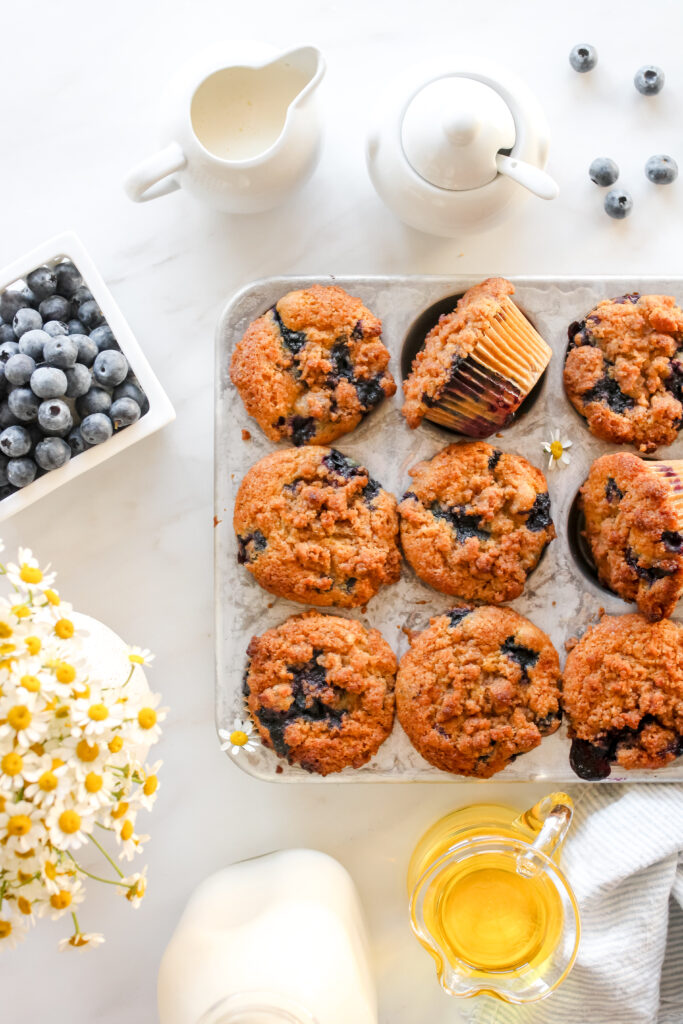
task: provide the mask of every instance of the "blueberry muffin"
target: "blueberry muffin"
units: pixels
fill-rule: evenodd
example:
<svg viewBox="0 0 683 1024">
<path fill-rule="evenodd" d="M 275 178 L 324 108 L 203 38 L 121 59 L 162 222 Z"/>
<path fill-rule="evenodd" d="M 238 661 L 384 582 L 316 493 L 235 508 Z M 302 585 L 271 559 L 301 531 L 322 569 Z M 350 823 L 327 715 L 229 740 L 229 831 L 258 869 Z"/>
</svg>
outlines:
<svg viewBox="0 0 683 1024">
<path fill-rule="evenodd" d="M 450 445 L 429 461 L 419 463 L 410 472 L 412 483 L 399 506 L 401 541 L 405 557 L 421 579 L 439 591 L 471 602 L 497 604 L 514 599 L 522 593 L 527 577 L 536 566 L 545 547 L 555 536 L 546 481 L 543 473 L 521 456 L 505 452 L 482 441 Z"/>
<path fill-rule="evenodd" d="M 676 440 L 683 416 L 683 313 L 672 296 L 632 294 L 600 302 L 582 321 L 571 324 L 564 373 L 565 388 L 570 401 L 579 413 L 586 418 L 590 430 L 597 438 L 619 444 L 630 444 L 647 453 Z"/>
<path fill-rule="evenodd" d="M 336 286 L 314 285 L 308 289 L 290 292 L 251 324 L 235 348 L 231 360 L 230 375 L 248 411 L 271 441 L 290 440 L 296 445 L 325 444 L 353 430 L 367 412 L 395 393 L 396 387 L 388 367 L 390 355 L 381 338 L 382 322 L 357 299 Z"/>
<path fill-rule="evenodd" d="M 556 732 L 561 722 L 559 657 L 548 637 L 531 622 L 510 609 L 491 607 L 460 607 L 430 620 L 430 627 L 412 638 L 410 650 L 401 658 L 396 683 L 397 716 L 412 744 L 428 762 L 443 771 L 487 779 L 507 766 L 515 757 L 538 747 L 543 736 Z"/>
<path fill-rule="evenodd" d="M 244 686 L 249 711 L 265 745 L 290 763 L 322 775 L 340 771 L 346 767 L 358 768 L 370 760 L 390 733 L 393 725 L 396 658 L 378 630 L 369 630 L 355 620 L 310 611 L 290 618 L 280 625 L 250 640 Z"/>
<path fill-rule="evenodd" d="M 683 487 L 677 468 L 683 469 L 683 463 L 646 462 L 635 454 L 623 452 L 602 456 L 594 462 L 580 493 L 585 520 L 585 533 L 601 582 L 625 600 L 637 603 L 639 610 L 651 621 L 671 615 L 683 590 Z"/>
<path fill-rule="evenodd" d="M 416 356 L 410 373 L 403 385 L 405 400 L 402 411 L 410 427 L 415 429 L 425 418 L 469 436 L 486 437 L 510 423 L 516 411 L 537 382 L 550 361 L 552 351 L 509 297 L 516 289 L 504 278 L 491 278 L 468 290 L 458 301 L 455 311 L 440 317 L 438 324 L 427 334 L 422 350 Z"/>
<path fill-rule="evenodd" d="M 663 767 L 683 753 L 683 631 L 680 625 L 667 619 L 651 624 L 640 613 L 620 616 L 603 616 L 599 623 L 590 628 L 569 653 L 564 671 L 563 704 L 572 740 L 570 762 L 573 769 L 581 778 L 589 780 L 608 777 L 613 762 L 623 769 L 653 769 Z"/>
<path fill-rule="evenodd" d="M 234 511 L 234 527 L 238 543 L 238 559 L 267 591 L 290 600 L 321 606 L 355 607 L 364 605 L 383 585 L 397 582 L 400 572 L 396 499 L 369 476 L 368 471 L 334 449 L 316 446 L 289 448 L 267 455 L 249 470 L 239 488 Z"/>
</svg>

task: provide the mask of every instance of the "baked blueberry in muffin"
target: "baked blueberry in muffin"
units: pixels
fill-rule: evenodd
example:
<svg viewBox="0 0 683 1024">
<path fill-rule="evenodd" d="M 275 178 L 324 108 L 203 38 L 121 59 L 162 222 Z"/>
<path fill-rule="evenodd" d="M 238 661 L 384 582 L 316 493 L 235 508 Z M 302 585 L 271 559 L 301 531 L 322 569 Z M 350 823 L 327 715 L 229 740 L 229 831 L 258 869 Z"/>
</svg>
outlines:
<svg viewBox="0 0 683 1024">
<path fill-rule="evenodd" d="M 313 285 L 309 288 L 288 293 L 271 309 L 251 323 L 234 350 L 229 373 L 248 411 L 271 441 L 290 440 L 294 445 L 326 444 L 354 429 L 365 415 L 387 396 L 394 395 L 396 387 L 389 369 L 389 353 L 381 338 L 382 322 L 357 298 L 351 296 L 338 286 Z"/>
<path fill-rule="evenodd" d="M 396 582 L 400 574 L 396 501 L 365 469 L 336 450 L 318 446 L 278 450 L 260 460 L 248 471 L 238 490 L 234 513 L 234 525 L 238 548 L 237 557 L 264 589 L 294 601 L 322 606 L 356 607 L 364 605 L 384 585 Z"/>
</svg>

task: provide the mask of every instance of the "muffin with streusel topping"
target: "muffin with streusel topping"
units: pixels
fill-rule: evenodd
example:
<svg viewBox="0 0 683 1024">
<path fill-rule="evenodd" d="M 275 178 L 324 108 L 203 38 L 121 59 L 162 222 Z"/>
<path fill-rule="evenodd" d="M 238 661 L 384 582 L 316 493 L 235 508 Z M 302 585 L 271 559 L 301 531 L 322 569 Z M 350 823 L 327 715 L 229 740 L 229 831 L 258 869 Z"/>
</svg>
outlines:
<svg viewBox="0 0 683 1024">
<path fill-rule="evenodd" d="M 411 648 L 400 661 L 396 685 L 397 715 L 412 744 L 429 763 L 444 771 L 487 779 L 503 769 L 516 757 L 537 747 L 544 736 L 554 733 L 561 723 L 559 657 L 548 637 L 538 627 L 511 609 L 491 607 L 459 607 L 432 619 L 428 628 L 411 639 Z"/>
<path fill-rule="evenodd" d="M 370 760 L 391 732 L 394 716 L 394 691 L 396 660 L 392 650 L 377 630 L 367 629 L 355 620 L 310 611 L 290 618 L 278 626 L 252 638 L 248 648 L 248 663 L 244 685 L 248 708 L 264 744 L 290 763 L 322 775 L 338 772 L 347 767 L 358 768 Z"/>
<path fill-rule="evenodd" d="M 419 463 L 410 472 L 412 482 L 399 506 L 401 541 L 405 557 L 421 579 L 439 591 L 468 601 L 496 604 L 514 599 L 522 593 L 526 580 L 537 564 L 545 547 L 555 536 L 546 481 L 543 473 L 522 457 L 479 441 L 450 445 L 428 461 Z"/>
<path fill-rule="evenodd" d="M 683 417 L 683 312 L 673 297 L 664 295 L 643 295 L 635 292 L 601 302 L 579 322 L 571 323 L 564 372 L 565 389 L 573 406 L 586 420 L 590 431 L 600 439 L 618 444 L 631 444 L 646 454 L 676 441 Z"/>
<path fill-rule="evenodd" d="M 334 449 L 316 446 L 278 450 L 261 459 L 248 471 L 239 488 L 234 509 L 234 527 L 238 544 L 238 559 L 266 591 L 291 600 L 321 606 L 357 607 L 365 604 L 382 586 L 396 582 L 400 574 L 396 501 L 366 470 Z"/>
<path fill-rule="evenodd" d="M 397 389 L 388 367 L 390 355 L 381 338 L 382 323 L 362 302 L 335 285 L 325 286 L 317 284 L 305 289 L 289 292 L 268 311 L 251 323 L 235 348 L 231 360 L 230 375 L 244 403 L 247 413 L 255 419 L 270 440 L 290 440 L 294 445 L 325 444 L 353 430 L 365 415 Z"/>
</svg>

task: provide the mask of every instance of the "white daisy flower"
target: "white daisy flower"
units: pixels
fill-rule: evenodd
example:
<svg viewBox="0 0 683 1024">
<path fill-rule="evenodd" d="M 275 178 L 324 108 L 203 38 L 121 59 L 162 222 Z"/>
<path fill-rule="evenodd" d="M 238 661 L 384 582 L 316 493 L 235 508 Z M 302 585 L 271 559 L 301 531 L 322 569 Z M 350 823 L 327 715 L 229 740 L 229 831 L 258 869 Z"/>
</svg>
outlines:
<svg viewBox="0 0 683 1024">
<path fill-rule="evenodd" d="M 75 908 L 85 899 L 85 893 L 81 881 L 75 878 L 70 878 L 68 884 L 54 892 L 50 895 L 48 911 L 47 912 L 52 920 L 57 920 L 63 916 L 67 911 L 73 913 Z"/>
<path fill-rule="evenodd" d="M 55 573 L 49 573 L 49 564 L 45 571 L 41 570 L 38 560 L 33 555 L 31 549 L 19 547 L 18 552 L 18 564 L 10 562 L 6 567 L 6 576 L 13 585 L 30 593 L 34 590 L 43 591 L 50 588 L 56 577 Z"/>
<path fill-rule="evenodd" d="M 0 726 L 0 738 L 13 737 L 16 745 L 27 749 L 33 745 L 41 742 L 46 738 L 50 723 L 50 716 L 44 711 L 37 708 L 35 694 L 24 692 L 18 701 L 14 702 L 4 709 L 5 722 Z"/>
<path fill-rule="evenodd" d="M 135 742 L 143 744 L 150 744 L 156 742 L 162 733 L 159 724 L 166 718 L 168 708 L 159 708 L 161 694 L 153 694 L 144 698 L 145 703 L 137 712 L 133 721 L 126 719 L 126 733 Z"/>
<path fill-rule="evenodd" d="M 148 649 L 135 646 L 128 646 L 128 657 L 130 662 L 135 665 L 149 665 L 154 661 L 155 655 Z"/>
<path fill-rule="evenodd" d="M 124 715 L 124 709 L 122 705 L 103 697 L 99 699 L 78 699 L 71 704 L 72 735 L 98 736 L 106 732 L 110 732 L 122 724 Z"/>
<path fill-rule="evenodd" d="M 59 951 L 66 951 L 70 949 L 92 949 L 96 948 L 105 942 L 105 937 L 99 933 L 87 933 L 78 931 L 68 938 L 62 939 L 59 943 L 58 947 Z"/>
<path fill-rule="evenodd" d="M 93 830 L 93 820 L 80 813 L 83 809 L 79 804 L 79 810 L 72 807 L 67 807 L 60 801 L 51 808 L 45 820 L 45 824 L 48 830 L 49 839 L 53 846 L 60 850 L 78 850 L 87 840 L 87 833 Z"/>
<path fill-rule="evenodd" d="M 16 790 L 23 788 L 29 773 L 41 760 L 35 753 L 22 749 L 12 748 L 0 754 L 0 792 L 9 795 Z M 29 795 L 25 793 L 26 798 L 30 799 Z"/>
<path fill-rule="evenodd" d="M 47 754 L 37 758 L 23 770 L 23 776 L 27 783 L 24 790 L 25 797 L 41 808 L 48 808 L 54 804 L 58 797 L 63 797 L 70 784 L 69 773 L 69 766 L 59 759 Z"/>
<path fill-rule="evenodd" d="M 251 721 L 247 720 L 243 720 L 238 717 L 234 720 L 232 730 L 218 729 L 219 738 L 223 741 L 220 748 L 225 751 L 229 749 L 231 754 L 236 755 L 241 751 L 252 752 L 257 749 L 259 742 L 259 738 L 253 735 L 253 725 Z"/>
<path fill-rule="evenodd" d="M 0 951 L 13 949 L 26 937 L 28 921 L 22 919 L 16 912 L 13 907 L 11 910 L 9 902 L 5 899 L 0 907 Z"/>
<path fill-rule="evenodd" d="M 147 887 L 147 866 L 145 866 L 142 871 L 121 879 L 121 885 L 127 886 L 126 890 L 121 889 L 127 899 L 133 906 L 137 908 L 145 895 Z"/>
<path fill-rule="evenodd" d="M 148 810 L 151 810 L 157 797 L 159 786 L 158 773 L 164 762 L 158 761 L 149 766 L 146 766 L 142 774 L 143 781 L 137 794 L 140 806 Z"/>
<path fill-rule="evenodd" d="M 15 803 L 5 802 L 4 808 L 0 813 L 0 842 L 7 853 L 16 852 L 21 853 L 28 852 L 39 839 L 39 827 L 42 823 L 38 810 L 33 804 L 24 800 Z"/>
<path fill-rule="evenodd" d="M 543 441 L 542 444 L 543 451 L 549 455 L 547 470 L 552 471 L 557 465 L 557 469 L 570 464 L 571 458 L 567 451 L 572 445 L 572 441 L 568 439 L 561 439 L 561 434 L 559 429 L 551 430 L 550 441 Z"/>
</svg>

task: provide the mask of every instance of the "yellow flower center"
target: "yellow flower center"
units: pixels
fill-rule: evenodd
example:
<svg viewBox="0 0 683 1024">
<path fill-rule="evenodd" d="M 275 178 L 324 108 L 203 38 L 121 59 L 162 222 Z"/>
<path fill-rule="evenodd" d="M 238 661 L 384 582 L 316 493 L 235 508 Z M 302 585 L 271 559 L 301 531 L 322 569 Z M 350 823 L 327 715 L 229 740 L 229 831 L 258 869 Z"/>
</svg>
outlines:
<svg viewBox="0 0 683 1024">
<path fill-rule="evenodd" d="M 31 902 L 24 897 L 20 896 L 17 901 L 17 905 L 21 913 L 25 915 L 30 915 L 32 912 L 32 907 Z"/>
<path fill-rule="evenodd" d="M 0 919 L 0 939 L 4 939 L 8 938 L 12 931 L 12 925 L 9 921 Z"/>
<path fill-rule="evenodd" d="M 0 639 L 7 639 L 12 636 L 13 632 L 12 628 L 8 624 L 4 622 L 0 622 Z"/>
<path fill-rule="evenodd" d="M 143 657 L 138 654 L 131 653 L 129 656 L 129 661 L 134 664 L 144 665 L 145 662 Z"/>
<path fill-rule="evenodd" d="M 76 753 L 79 759 L 84 762 L 93 762 L 98 756 L 99 752 L 99 748 L 97 744 L 90 744 L 84 739 L 79 741 L 76 747 Z"/>
<path fill-rule="evenodd" d="M 54 864 L 50 861 L 46 861 L 44 866 L 44 870 L 46 877 L 50 880 L 54 881 L 56 877 L 56 868 Z"/>
<path fill-rule="evenodd" d="M 42 644 L 40 638 L 33 636 L 29 636 L 25 638 L 25 643 L 27 647 L 30 654 L 34 656 L 40 652 Z"/>
<path fill-rule="evenodd" d="M 59 826 L 64 833 L 69 834 L 74 834 L 80 829 L 81 823 L 80 815 L 74 810 L 69 809 L 62 812 L 59 818 Z"/>
<path fill-rule="evenodd" d="M 24 836 L 31 830 L 31 820 L 27 815 L 21 814 L 10 816 L 7 826 L 7 831 L 10 836 Z"/>
<path fill-rule="evenodd" d="M 109 714 L 108 710 L 104 704 L 100 703 L 91 706 L 88 710 L 88 717 L 93 721 L 100 722 L 106 720 Z"/>
<path fill-rule="evenodd" d="M 111 753 L 116 753 L 120 752 L 123 747 L 123 738 L 116 734 L 108 744 L 108 748 Z"/>
<path fill-rule="evenodd" d="M 59 892 L 51 895 L 50 900 L 51 905 L 54 909 L 61 910 L 68 908 L 72 901 L 71 894 L 66 890 L 62 890 Z"/>
<path fill-rule="evenodd" d="M 125 802 L 121 802 L 111 813 L 112 818 L 117 819 L 123 817 L 127 812 L 130 806 Z"/>
<path fill-rule="evenodd" d="M 4 656 L 10 654 L 16 650 L 16 645 L 12 643 L 4 643 L 0 645 L 0 655 Z"/>
<path fill-rule="evenodd" d="M 59 662 L 56 667 L 56 674 L 57 680 L 61 683 L 68 684 L 73 682 L 76 677 L 76 671 L 74 667 L 67 663 L 63 662 Z"/>
<path fill-rule="evenodd" d="M 30 675 L 25 675 L 21 677 L 20 684 L 28 691 L 34 693 L 40 691 L 40 681 L 36 676 Z"/>
<path fill-rule="evenodd" d="M 236 730 L 231 733 L 230 737 L 230 741 L 233 745 L 241 747 L 245 745 L 248 741 L 248 736 L 244 731 L 240 730 Z"/>
<path fill-rule="evenodd" d="M 0 660 L 0 669 L 4 669 L 10 672 L 16 662 L 16 658 L 8 658 Z"/>
<path fill-rule="evenodd" d="M 29 607 L 25 604 L 18 604 L 20 605 L 13 606 L 11 610 L 14 615 L 18 618 L 25 618 L 30 616 L 30 611 Z"/>
<path fill-rule="evenodd" d="M 551 443 L 549 447 L 550 453 L 555 460 L 559 460 L 563 453 L 563 444 L 558 440 L 556 440 Z"/>
<path fill-rule="evenodd" d="M 145 781 L 143 787 L 143 793 L 147 796 L 151 796 L 157 790 L 158 786 L 158 779 L 156 775 L 149 775 Z"/>
<path fill-rule="evenodd" d="M 76 699 L 87 699 L 90 697 L 91 693 L 90 687 L 86 684 L 83 684 L 83 689 L 74 689 L 72 692 L 72 696 Z"/>
<path fill-rule="evenodd" d="M 51 605 L 56 606 L 60 604 L 60 598 L 57 592 L 52 589 L 47 589 L 43 592 L 47 600 Z"/>
<path fill-rule="evenodd" d="M 22 581 L 28 584 L 37 584 L 41 582 L 43 578 L 43 573 L 39 568 L 30 566 L 24 562 L 21 567 L 19 575 Z"/>
<path fill-rule="evenodd" d="M 58 778 L 50 769 L 41 775 L 38 781 L 38 785 L 41 790 L 45 792 L 52 792 L 58 787 Z"/>
<path fill-rule="evenodd" d="M 141 728 L 145 730 L 153 728 L 157 721 L 157 715 L 154 709 L 147 707 L 140 709 L 138 716 L 138 722 Z"/>
<path fill-rule="evenodd" d="M 85 782 L 85 787 L 88 793 L 94 794 L 102 788 L 103 784 L 103 778 L 99 775 L 91 771 L 86 777 Z"/>
<path fill-rule="evenodd" d="M 55 625 L 55 634 L 61 639 L 68 639 L 74 636 L 74 623 L 67 619 L 59 619 Z"/>
<path fill-rule="evenodd" d="M 8 711 L 7 720 L 10 726 L 16 731 L 20 731 L 26 728 L 30 725 L 32 718 L 31 713 L 27 707 L 23 705 L 18 705 L 13 707 Z"/>
<path fill-rule="evenodd" d="M 23 760 L 20 754 L 13 752 L 9 752 L 4 755 L 0 764 L 4 773 L 10 776 L 15 776 L 21 773 L 23 765 Z"/>
<path fill-rule="evenodd" d="M 129 820 L 125 820 L 122 825 L 121 830 L 121 839 L 125 841 L 129 840 L 133 834 L 134 830 L 133 823 Z"/>
</svg>

